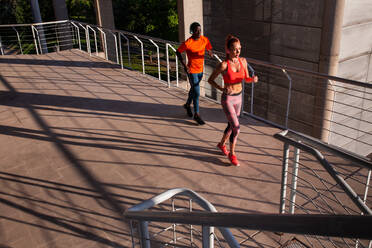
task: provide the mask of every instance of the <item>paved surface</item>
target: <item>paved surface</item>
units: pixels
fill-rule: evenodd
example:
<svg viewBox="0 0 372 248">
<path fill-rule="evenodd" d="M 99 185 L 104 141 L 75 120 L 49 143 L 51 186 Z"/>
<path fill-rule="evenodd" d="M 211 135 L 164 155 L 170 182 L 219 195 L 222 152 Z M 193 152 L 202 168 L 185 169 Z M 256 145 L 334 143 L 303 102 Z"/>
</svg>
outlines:
<svg viewBox="0 0 372 248">
<path fill-rule="evenodd" d="M 168 88 L 157 80 L 134 71 L 122 70 L 116 66 L 76 50 L 39 56 L 25 55 L 0 57 L 0 247 L 130 247 L 130 233 L 127 222 L 122 220 L 121 214 L 125 209 L 168 189 L 178 187 L 184 187 L 194 190 L 211 202 L 222 212 L 261 212 L 278 213 L 282 144 L 271 136 L 280 130 L 246 117 L 241 119 L 241 129 L 237 151 L 242 166 L 234 167 L 217 151 L 216 146 L 226 125 L 226 120 L 219 104 L 201 99 L 201 113 L 208 124 L 198 127 L 192 119 L 188 118 L 182 106 L 186 98 L 185 91 L 174 88 Z M 278 246 L 274 237 L 265 237 L 271 247 Z"/>
</svg>

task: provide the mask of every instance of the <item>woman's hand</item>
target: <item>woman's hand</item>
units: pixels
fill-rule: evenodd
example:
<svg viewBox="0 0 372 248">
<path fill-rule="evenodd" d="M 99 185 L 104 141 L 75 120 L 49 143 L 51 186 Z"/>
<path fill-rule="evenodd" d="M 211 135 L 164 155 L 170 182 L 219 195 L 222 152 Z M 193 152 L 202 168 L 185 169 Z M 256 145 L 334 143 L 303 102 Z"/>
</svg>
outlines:
<svg viewBox="0 0 372 248">
<path fill-rule="evenodd" d="M 227 87 L 223 89 L 223 92 L 228 95 L 230 95 L 232 93 L 232 89 L 231 88 L 227 88 Z"/>
<path fill-rule="evenodd" d="M 253 82 L 256 83 L 258 82 L 258 77 L 256 76 L 253 77 Z"/>
</svg>

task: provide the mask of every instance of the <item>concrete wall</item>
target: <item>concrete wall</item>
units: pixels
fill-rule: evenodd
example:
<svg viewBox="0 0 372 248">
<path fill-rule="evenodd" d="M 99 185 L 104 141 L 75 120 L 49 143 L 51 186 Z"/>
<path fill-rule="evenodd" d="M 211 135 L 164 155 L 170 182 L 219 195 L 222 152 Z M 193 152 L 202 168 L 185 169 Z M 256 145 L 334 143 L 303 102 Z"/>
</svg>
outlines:
<svg viewBox="0 0 372 248">
<path fill-rule="evenodd" d="M 224 43 L 226 35 L 233 34 L 239 37 L 242 43 L 242 55 L 249 57 L 281 64 L 299 67 L 304 69 L 318 71 L 323 11 L 323 0 L 306 1 L 300 0 L 203 0 L 204 27 L 205 33 L 217 50 L 224 51 Z M 277 123 L 284 124 L 284 118 L 286 110 L 288 91 L 288 81 L 281 71 L 273 70 L 266 73 L 260 73 L 260 83 L 255 86 L 255 106 L 254 113 Z M 291 104 L 289 127 L 309 134 L 313 134 L 313 122 L 315 96 L 316 92 L 313 80 L 296 75 L 292 75 L 295 83 L 293 86 L 292 99 L 296 99 L 296 104 Z M 246 109 L 250 109 L 247 105 L 250 101 L 246 99 Z M 257 72 L 261 68 L 257 67 Z"/>
<path fill-rule="evenodd" d="M 338 76 L 364 82 L 372 83 L 372 1 L 368 0 L 346 0 L 342 31 L 341 46 L 339 60 Z M 359 87 L 347 87 L 354 88 L 359 92 L 350 95 L 350 90 L 346 88 L 344 84 L 336 84 L 338 85 L 334 110 L 333 122 L 336 122 L 331 126 L 332 132 L 330 141 L 334 144 L 344 147 L 359 154 L 366 155 L 372 152 L 372 146 L 367 144 L 372 144 L 372 125 L 366 123 L 372 121 L 372 102 L 371 91 L 366 91 Z M 360 127 L 361 132 L 351 127 Z M 360 109 L 369 109 L 369 112 L 363 111 Z M 357 140 L 363 142 L 356 142 Z"/>
<path fill-rule="evenodd" d="M 296 0 L 203 0 L 204 32 L 217 50 L 224 51 L 224 41 L 227 34 L 234 34 L 242 40 L 242 55 L 253 58 L 324 73 L 366 82 L 372 82 L 372 0 L 326 0 L 316 0 L 310 1 Z M 367 121 L 371 122 L 372 118 L 370 112 L 362 112 L 359 108 L 372 109 L 371 92 L 361 92 L 357 99 L 343 94 L 335 94 L 336 100 L 344 104 L 335 104 L 332 120 L 338 123 L 331 125 L 330 142 L 364 155 L 372 147 L 357 144 L 356 140 L 361 140 L 371 145 L 371 136 L 365 133 L 372 133 L 371 125 L 366 125 Z M 319 129 L 323 127 L 319 119 L 324 117 L 324 100 L 326 87 L 326 82 L 290 73 L 293 79 L 292 98 L 289 117 L 289 128 L 320 138 Z M 266 70 L 256 65 L 256 70 L 260 72 L 260 81 L 255 88 L 255 114 L 280 124 L 284 124 L 285 108 L 288 95 L 288 81 L 279 70 Z M 352 139 L 334 133 L 350 135 Z M 346 128 L 347 125 L 353 125 L 354 129 Z M 335 85 L 337 92 L 343 90 Z M 361 129 L 364 124 L 364 132 L 356 131 Z M 336 40 L 331 36 L 337 32 Z M 351 116 L 346 119 L 345 114 Z M 345 107 L 345 103 L 351 106 Z M 246 105 L 247 111 L 250 106 Z M 323 112 L 318 109 L 323 108 Z M 341 9 L 342 13 L 337 11 Z"/>
<path fill-rule="evenodd" d="M 201 24 L 201 27 L 203 27 L 203 9 L 202 0 L 177 0 L 177 4 L 179 20 L 179 41 L 182 42 L 186 40 L 186 39 L 190 37 L 189 27 L 193 22 L 197 22 Z"/>
</svg>

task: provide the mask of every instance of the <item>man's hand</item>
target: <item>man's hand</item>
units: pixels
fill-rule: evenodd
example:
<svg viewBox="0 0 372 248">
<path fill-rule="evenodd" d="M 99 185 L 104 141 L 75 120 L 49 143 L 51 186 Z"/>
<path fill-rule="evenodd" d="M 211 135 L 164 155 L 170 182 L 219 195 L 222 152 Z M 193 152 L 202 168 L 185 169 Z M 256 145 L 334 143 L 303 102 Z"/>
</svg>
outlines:
<svg viewBox="0 0 372 248">
<path fill-rule="evenodd" d="M 184 69 L 187 74 L 191 73 L 190 72 L 190 71 L 187 65 L 184 65 Z"/>
<path fill-rule="evenodd" d="M 214 54 L 213 53 L 211 50 L 207 50 L 208 53 L 210 57 L 213 57 Z"/>
</svg>

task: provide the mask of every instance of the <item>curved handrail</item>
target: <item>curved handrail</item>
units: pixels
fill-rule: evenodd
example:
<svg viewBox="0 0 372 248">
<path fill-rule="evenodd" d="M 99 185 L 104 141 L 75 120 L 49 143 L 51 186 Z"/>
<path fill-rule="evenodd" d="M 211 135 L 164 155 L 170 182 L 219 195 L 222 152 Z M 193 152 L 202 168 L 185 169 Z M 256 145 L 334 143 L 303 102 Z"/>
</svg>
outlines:
<svg viewBox="0 0 372 248">
<path fill-rule="evenodd" d="M 142 211 L 148 209 L 157 205 L 177 195 L 182 195 L 186 196 L 190 198 L 197 203 L 203 208 L 208 211 L 215 213 L 217 212 L 216 208 L 208 201 L 201 196 L 195 192 L 189 189 L 185 188 L 174 188 L 176 189 L 171 189 L 164 192 L 143 202 L 132 207 L 127 210 L 127 212 L 131 212 Z M 239 243 L 235 239 L 229 229 L 222 227 L 217 227 L 225 239 L 231 247 L 240 247 Z M 126 216 L 126 213 L 123 215 Z"/>
<path fill-rule="evenodd" d="M 307 152 L 313 155 L 317 159 L 332 178 L 336 181 L 349 197 L 364 214 L 372 215 L 372 211 L 364 202 L 354 191 L 349 185 L 342 177 L 338 175 L 337 171 L 332 167 L 322 154 L 321 152 L 316 149 L 286 136 L 289 130 L 285 130 L 281 132 L 274 135 L 275 138 L 287 144 L 291 145 Z"/>
</svg>

